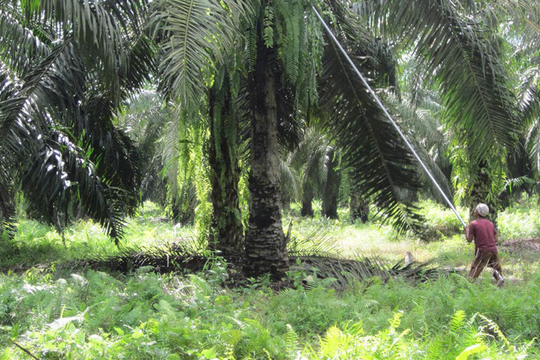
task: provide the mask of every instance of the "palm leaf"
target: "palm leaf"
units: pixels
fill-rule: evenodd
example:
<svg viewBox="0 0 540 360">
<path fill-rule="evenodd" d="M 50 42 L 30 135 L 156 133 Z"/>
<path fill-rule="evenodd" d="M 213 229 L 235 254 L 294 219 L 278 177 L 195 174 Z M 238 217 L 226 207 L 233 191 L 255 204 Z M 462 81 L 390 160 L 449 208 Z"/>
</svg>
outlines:
<svg viewBox="0 0 540 360">
<path fill-rule="evenodd" d="M 289 155 L 291 165 L 298 171 L 301 176 L 303 187 L 308 181 L 316 188 L 321 189 L 327 176 L 325 164 L 327 149 L 330 144 L 330 140 L 322 133 L 322 129 L 317 129 L 313 124 L 304 130 L 303 137 L 297 148 Z"/>
<path fill-rule="evenodd" d="M 291 167 L 289 162 L 280 159 L 279 171 L 280 173 L 280 185 L 282 194 L 284 194 L 290 199 L 298 199 L 300 196 L 300 189 L 298 175 L 295 170 L 295 169 Z"/>
<path fill-rule="evenodd" d="M 15 191 L 12 176 L 10 176 L 10 168 L 8 165 L 10 162 L 10 156 L 0 149 L 0 238 L 4 232 L 10 237 L 13 237 L 15 233 L 15 201 L 14 197 Z"/>
<path fill-rule="evenodd" d="M 117 240 L 122 236 L 121 229 L 123 213 L 124 195 L 123 191 L 105 185 L 97 175 L 93 164 L 85 157 L 86 153 L 73 144 L 65 134 L 53 129 L 37 132 L 35 128 L 27 123 L 18 122 L 11 130 L 10 135 L 5 139 L 4 150 L 10 153 L 16 164 L 14 171 L 27 200 L 30 205 L 30 211 L 35 217 L 53 224 L 60 230 L 70 221 L 70 206 L 80 203 L 88 215 L 100 222 L 106 229 L 109 235 Z M 48 117 L 45 112 L 41 117 Z"/>
<path fill-rule="evenodd" d="M 344 153 L 343 158 L 347 166 L 354 168 L 354 176 L 363 194 L 367 197 L 372 197 L 386 221 L 390 220 L 397 230 L 420 229 L 420 217 L 412 205 L 404 203 L 400 194 L 402 189 L 417 191 L 420 187 L 415 169 L 415 163 L 409 150 L 405 147 L 396 130 L 368 93 L 364 85 L 333 43 L 329 41 L 323 62 L 323 73 L 321 77 L 321 99 L 327 108 L 331 128 L 337 136 L 337 142 Z M 355 63 L 363 73 L 372 73 L 377 71 L 377 63 L 375 55 L 371 51 L 374 47 L 372 37 L 364 30 L 362 36 L 353 36 L 353 29 L 347 26 L 346 18 L 340 18 L 338 22 L 341 26 L 335 33 L 349 35 L 340 39 L 351 55 Z M 350 42 L 356 38 L 364 41 Z M 358 34 L 363 29 L 355 29 Z"/>
<path fill-rule="evenodd" d="M 112 124 L 116 114 L 116 109 L 114 105 L 114 95 L 100 93 L 94 94 L 86 94 L 87 99 L 84 104 L 85 118 L 85 124 L 81 132 L 75 131 L 74 135 L 88 147 L 93 150 L 89 158 L 96 166 L 97 174 L 107 180 L 109 185 L 125 190 L 127 203 L 125 209 L 127 213 L 131 213 L 139 203 L 139 197 L 138 190 L 142 181 L 140 169 L 142 165 L 141 153 L 126 133 Z"/>
<path fill-rule="evenodd" d="M 408 102 L 400 102 L 394 97 L 388 97 L 387 100 L 391 107 L 399 117 L 403 120 L 402 123 L 408 134 L 418 154 L 444 192 L 447 198 L 451 200 L 453 197 L 453 192 L 449 177 L 443 171 L 440 165 L 447 165 L 448 160 L 444 154 L 448 151 L 449 141 L 445 137 L 441 130 L 442 127 L 439 121 L 433 117 L 430 111 L 420 108 L 415 109 Z M 447 205 L 445 199 L 427 176 L 422 176 L 422 181 L 428 187 L 435 198 L 440 202 Z M 418 163 L 418 173 L 423 175 L 423 171 Z M 434 157 L 430 152 L 434 153 Z"/>
<path fill-rule="evenodd" d="M 505 20 L 511 19 L 513 26 L 523 37 L 524 50 L 532 54 L 535 54 L 540 45 L 540 4 L 535 0 L 522 0 L 518 1 L 506 0 L 496 0 L 492 5 L 497 15 Z"/>
<path fill-rule="evenodd" d="M 519 87 L 519 103 L 520 117 L 523 124 L 531 124 L 532 121 L 537 118 L 540 113 L 540 66 L 536 65 L 531 67 L 524 72 L 522 76 L 521 83 Z"/>
<path fill-rule="evenodd" d="M 480 22 L 467 15 L 459 3 L 449 0 L 438 0 L 434 1 L 414 0 L 403 1 L 386 0 L 382 1 L 371 1 L 372 5 L 374 24 L 379 23 L 382 29 L 395 36 L 406 46 L 411 45 L 415 47 L 415 52 L 425 67 L 425 71 L 436 75 L 450 123 L 471 151 L 474 159 L 479 160 L 486 154 L 496 152 L 504 156 L 504 148 L 514 146 L 516 139 L 516 133 L 519 124 L 514 114 L 515 98 L 507 83 L 507 73 L 501 61 L 497 42 L 483 34 L 489 34 Z"/>
<path fill-rule="evenodd" d="M 79 100 L 83 98 L 84 68 L 76 53 L 76 47 L 68 40 L 59 46 L 24 78 L 21 90 L 7 98 L 0 104 L 0 143 L 7 136 L 16 122 L 27 123 L 30 119 L 35 118 L 34 127 L 45 128 L 51 125 L 51 120 L 43 116 L 39 116 L 42 111 L 41 107 L 46 106 L 74 115 L 80 114 Z M 36 121 L 43 119 L 43 123 Z"/>
<path fill-rule="evenodd" d="M 18 8 L 14 6 L 11 2 L 0 3 L 0 59 L 4 59 L 11 69 L 22 77 L 39 61 L 50 54 L 50 46 L 52 39 L 47 38 L 43 39 L 42 33 L 38 27 L 30 28 L 20 13 Z"/>
<path fill-rule="evenodd" d="M 21 3 L 23 11 L 29 22 L 41 24 L 55 29 L 55 34 L 62 34 L 63 38 L 71 36 L 81 45 L 82 53 L 88 58 L 89 62 L 101 66 L 109 75 L 122 73 L 121 69 L 126 68 L 128 61 L 126 55 L 124 39 L 131 33 L 140 31 L 142 19 L 147 8 L 145 0 L 138 1 L 128 0 L 113 1 L 83 0 L 44 0 L 37 3 L 25 2 Z M 111 77 L 112 81 L 117 77 Z"/>
<path fill-rule="evenodd" d="M 250 1 L 232 0 L 227 0 L 219 2 L 206 0 L 168 0 L 162 2 L 156 7 L 152 17 L 153 28 L 161 30 L 160 42 L 162 57 L 160 68 L 163 80 L 162 88 L 171 98 L 180 100 L 184 105 L 190 101 L 198 102 L 205 93 L 205 84 L 203 79 L 205 68 L 211 68 L 213 62 L 223 60 L 224 53 L 234 47 L 240 32 L 237 27 L 239 22 L 239 16 L 248 14 L 251 10 Z"/>
<path fill-rule="evenodd" d="M 70 205 L 81 204 L 87 214 L 100 222 L 116 240 L 121 236 L 122 217 L 138 203 L 132 194 L 137 192 L 137 168 L 128 156 L 133 153 L 133 148 L 123 134 L 114 129 L 110 123 L 108 128 L 98 121 L 111 121 L 106 103 L 97 103 L 93 108 L 103 112 L 91 114 L 92 107 L 83 108 L 85 94 L 84 89 L 85 81 L 84 66 L 77 54 L 77 47 L 68 41 L 59 46 L 24 78 L 19 90 L 4 86 L 2 93 L 9 92 L 9 96 L 0 96 L 0 120 L 1 147 L 14 159 L 14 173 L 35 216 L 55 225 L 60 229 L 70 221 Z M 86 137 L 86 144 L 91 144 L 96 151 L 91 151 L 92 146 L 83 152 L 73 141 Z M 103 158 L 105 163 L 96 169 L 91 160 L 93 154 L 94 159 Z M 100 175 L 109 180 L 110 185 L 105 185 Z M 128 192 L 120 188 L 133 190 Z M 91 116 L 90 122 L 87 115 Z"/>
</svg>

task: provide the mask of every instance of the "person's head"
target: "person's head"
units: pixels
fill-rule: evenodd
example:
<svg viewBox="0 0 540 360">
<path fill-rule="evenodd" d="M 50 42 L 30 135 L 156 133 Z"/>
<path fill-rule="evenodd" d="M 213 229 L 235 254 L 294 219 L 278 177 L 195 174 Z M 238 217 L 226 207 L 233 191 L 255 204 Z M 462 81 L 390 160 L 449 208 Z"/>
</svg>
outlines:
<svg viewBox="0 0 540 360">
<path fill-rule="evenodd" d="M 475 210 L 475 213 L 479 216 L 483 218 L 485 218 L 489 213 L 489 208 L 487 204 L 481 203 L 479 204 L 478 204 Z"/>
</svg>

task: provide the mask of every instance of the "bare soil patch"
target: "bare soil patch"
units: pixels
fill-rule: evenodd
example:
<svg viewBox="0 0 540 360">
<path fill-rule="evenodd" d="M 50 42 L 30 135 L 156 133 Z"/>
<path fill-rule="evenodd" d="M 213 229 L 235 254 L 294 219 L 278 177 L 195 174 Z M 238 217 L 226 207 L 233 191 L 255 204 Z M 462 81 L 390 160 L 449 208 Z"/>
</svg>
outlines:
<svg viewBox="0 0 540 360">
<path fill-rule="evenodd" d="M 540 238 L 533 238 L 529 239 L 524 239 L 507 242 L 500 245 L 502 247 L 507 249 L 511 251 L 529 251 L 540 252 Z"/>
</svg>

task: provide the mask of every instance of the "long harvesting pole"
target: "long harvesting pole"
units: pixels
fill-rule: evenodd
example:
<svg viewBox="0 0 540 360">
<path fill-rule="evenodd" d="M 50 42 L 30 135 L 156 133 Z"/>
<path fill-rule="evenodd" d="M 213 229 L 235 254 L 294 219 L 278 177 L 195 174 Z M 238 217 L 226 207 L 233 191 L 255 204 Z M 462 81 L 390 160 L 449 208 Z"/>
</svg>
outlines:
<svg viewBox="0 0 540 360">
<path fill-rule="evenodd" d="M 461 223 L 466 226 L 465 222 L 458 213 L 456 209 L 425 164 L 420 157 L 410 142 L 395 121 L 381 101 L 378 96 L 373 90 L 365 78 L 359 70 L 334 34 L 314 6 L 311 6 L 313 10 L 325 29 L 326 31 L 333 41 L 343 54 L 355 72 L 361 80 L 386 116 L 390 121 L 401 137 L 412 152 L 423 169 L 445 200 L 450 208 Z"/>
</svg>

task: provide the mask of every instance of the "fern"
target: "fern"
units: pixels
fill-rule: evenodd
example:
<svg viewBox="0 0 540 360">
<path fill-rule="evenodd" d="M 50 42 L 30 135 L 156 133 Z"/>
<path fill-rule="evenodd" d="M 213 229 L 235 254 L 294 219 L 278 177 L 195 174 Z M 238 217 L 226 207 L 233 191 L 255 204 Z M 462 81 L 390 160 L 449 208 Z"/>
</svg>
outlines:
<svg viewBox="0 0 540 360">
<path fill-rule="evenodd" d="M 254 70 L 257 58 L 257 30 L 255 26 L 248 29 L 247 38 L 247 54 L 248 72 L 252 72 Z"/>
<path fill-rule="evenodd" d="M 263 23 L 263 38 L 265 46 L 269 48 L 273 48 L 275 40 L 274 39 L 274 21 L 275 17 L 273 8 L 271 6 L 267 6 L 265 9 Z"/>
<path fill-rule="evenodd" d="M 466 315 L 464 311 L 462 310 L 458 310 L 452 317 L 450 324 L 450 331 L 454 334 L 459 335 L 462 330 L 465 323 Z"/>
<path fill-rule="evenodd" d="M 285 335 L 286 350 L 288 354 L 291 358 L 296 358 L 298 354 L 300 352 L 298 340 L 298 337 L 296 333 L 290 324 L 287 324 L 287 331 Z"/>
<path fill-rule="evenodd" d="M 391 320 L 389 320 L 390 324 L 390 331 L 393 332 L 399 327 L 401 323 L 401 319 L 403 316 L 403 312 L 396 312 Z"/>
<path fill-rule="evenodd" d="M 332 355 L 337 353 L 340 348 L 343 344 L 343 334 L 341 330 L 334 326 L 328 329 L 323 339 L 320 340 L 320 352 L 323 357 L 329 357 Z"/>
<path fill-rule="evenodd" d="M 487 350 L 488 349 L 486 345 L 484 344 L 475 344 L 473 345 L 472 345 L 467 348 L 456 357 L 456 360 L 467 360 L 470 356 L 475 354 L 479 354 Z"/>
<path fill-rule="evenodd" d="M 498 325 L 493 321 L 484 316 L 485 315 L 478 314 L 478 315 L 485 323 L 488 329 L 489 329 L 498 337 L 500 341 L 502 341 L 508 352 L 513 356 L 515 356 L 515 350 L 514 346 L 512 346 Z"/>
</svg>

